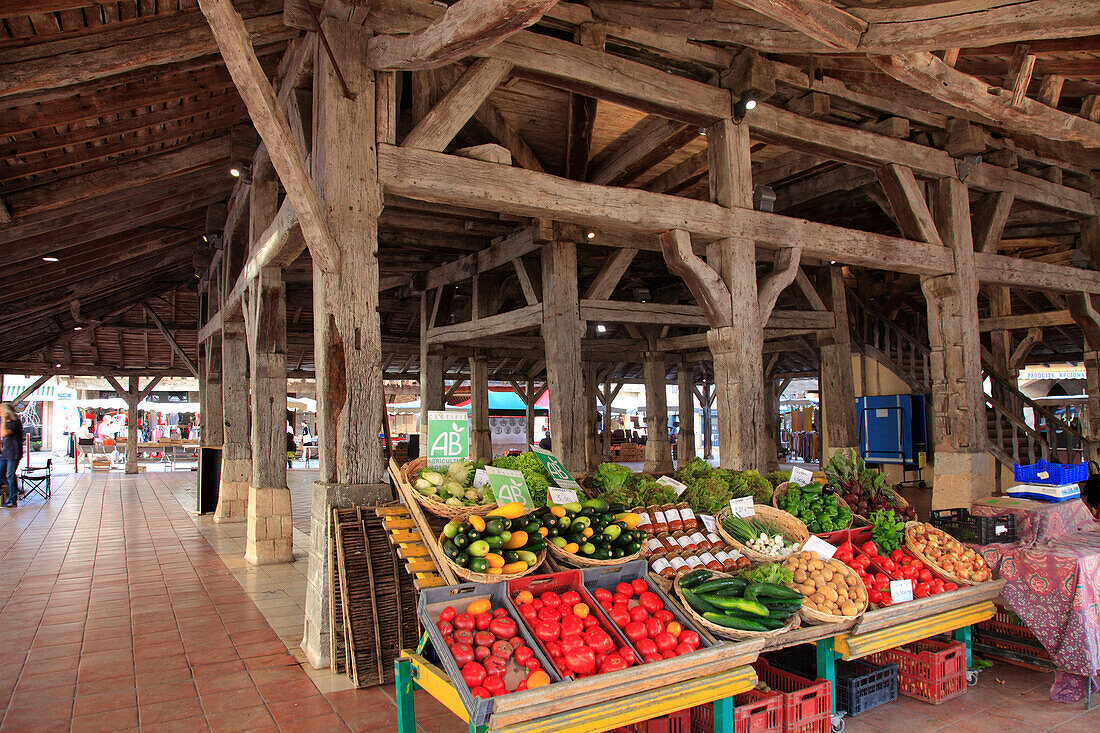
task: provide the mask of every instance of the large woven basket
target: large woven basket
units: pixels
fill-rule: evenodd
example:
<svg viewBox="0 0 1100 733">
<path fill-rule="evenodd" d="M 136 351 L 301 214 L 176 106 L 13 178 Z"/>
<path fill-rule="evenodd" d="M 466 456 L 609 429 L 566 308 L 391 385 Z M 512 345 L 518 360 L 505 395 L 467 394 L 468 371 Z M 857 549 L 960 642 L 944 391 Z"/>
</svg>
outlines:
<svg viewBox="0 0 1100 733">
<path fill-rule="evenodd" d="M 785 511 L 765 505 L 754 505 L 754 511 L 759 518 L 776 526 L 785 538 L 799 544 L 803 543 L 809 538 L 810 534 L 805 524 L 796 517 Z M 723 520 L 730 516 L 730 510 L 724 509 L 716 518 L 716 527 L 720 535 L 725 542 L 735 548 L 751 561 L 756 563 L 782 561 L 786 556 L 777 557 L 765 555 L 748 547 L 728 534 L 723 527 Z"/>
<path fill-rule="evenodd" d="M 464 519 L 472 515 L 486 515 L 497 507 L 496 503 L 491 503 L 474 506 L 453 506 L 426 498 L 414 488 L 415 477 L 426 465 L 426 457 L 420 457 L 402 465 L 400 469 L 400 480 L 404 481 L 407 492 L 419 505 L 431 514 L 449 519 Z"/>
<path fill-rule="evenodd" d="M 608 567 L 617 566 L 641 557 L 643 552 L 639 551 L 633 554 L 619 558 L 607 560 L 598 560 L 567 552 L 553 543 L 548 541 L 547 548 L 553 557 L 561 564 L 576 568 L 591 567 Z"/>
<path fill-rule="evenodd" d="M 893 499 L 896 507 L 902 509 L 908 508 L 910 506 L 906 499 L 901 494 L 889 487 L 884 487 L 886 495 Z M 853 512 L 855 518 L 868 525 L 873 524 L 870 519 L 860 514 Z"/>
<path fill-rule="evenodd" d="M 849 584 L 848 588 L 855 588 L 860 610 L 853 616 L 846 616 L 822 612 L 808 607 L 804 604 L 800 612 L 801 618 L 809 624 L 843 623 L 855 621 L 866 612 L 868 605 L 868 600 L 866 587 L 854 570 L 838 560 L 830 559 L 824 564 L 835 574 L 840 573 L 846 577 L 854 577 L 857 581 L 855 585 Z"/>
<path fill-rule="evenodd" d="M 909 531 L 911 527 L 918 527 L 925 523 L 917 521 L 909 521 L 905 527 L 905 541 L 906 549 L 931 570 L 946 580 L 955 583 L 960 586 L 970 586 L 979 584 L 979 582 L 968 580 L 948 571 L 944 570 L 935 560 L 931 559 L 923 553 L 915 548 L 909 537 Z M 976 556 L 981 558 L 980 553 Z"/>
<path fill-rule="evenodd" d="M 678 602 L 691 621 L 715 636 L 736 640 L 755 638 L 769 638 L 800 627 L 800 613 L 792 613 L 786 625 L 778 629 L 760 632 L 734 629 L 715 624 L 707 620 L 689 605 L 682 594 L 679 583 L 680 578 L 690 570 L 683 569 L 677 573 L 672 583 L 672 589 L 676 596 Z M 712 578 L 726 577 L 734 577 L 727 573 L 719 572 L 713 572 Z"/>
<path fill-rule="evenodd" d="M 466 581 L 478 583 L 493 583 L 520 578 L 531 574 L 546 560 L 546 549 L 537 554 L 538 562 L 523 572 L 510 574 L 486 574 L 474 572 L 451 561 L 441 549 L 439 556 L 456 575 Z M 442 532 L 436 540 L 442 549 L 442 543 L 445 538 Z"/>
<path fill-rule="evenodd" d="M 778 509 L 778 505 L 777 501 L 779 497 L 785 494 L 788 488 L 788 483 L 783 483 L 776 487 L 772 497 L 772 507 Z M 839 505 L 849 509 L 851 512 L 851 508 L 847 503 L 839 494 L 835 494 Z M 849 521 L 848 525 L 840 529 L 847 529 L 852 526 L 852 522 L 856 516 L 854 512 L 852 514 L 852 520 Z"/>
</svg>

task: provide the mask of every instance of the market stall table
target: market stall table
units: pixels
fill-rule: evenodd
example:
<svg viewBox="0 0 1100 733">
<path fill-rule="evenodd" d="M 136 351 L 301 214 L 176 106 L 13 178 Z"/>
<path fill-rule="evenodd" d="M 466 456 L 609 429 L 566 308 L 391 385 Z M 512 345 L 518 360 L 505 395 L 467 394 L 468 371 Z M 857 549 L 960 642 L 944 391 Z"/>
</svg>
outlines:
<svg viewBox="0 0 1100 733">
<path fill-rule="evenodd" d="M 1045 647 L 1057 665 L 1051 699 L 1063 702 L 1073 702 L 1090 696 L 1100 665 L 1100 532 L 1076 532 L 1039 544 L 987 545 L 980 549 L 985 560 L 1006 583 L 1002 594 L 1012 608 Z"/>
<path fill-rule="evenodd" d="M 1071 500 L 1060 502 L 1047 502 L 1001 496 L 990 496 L 973 503 L 970 509 L 972 515 L 987 517 L 997 517 L 1011 514 L 1016 517 L 1017 537 L 1021 545 L 1041 543 L 1056 539 L 1066 534 L 1084 531 L 1100 531 L 1100 526 L 1082 500 Z"/>
</svg>

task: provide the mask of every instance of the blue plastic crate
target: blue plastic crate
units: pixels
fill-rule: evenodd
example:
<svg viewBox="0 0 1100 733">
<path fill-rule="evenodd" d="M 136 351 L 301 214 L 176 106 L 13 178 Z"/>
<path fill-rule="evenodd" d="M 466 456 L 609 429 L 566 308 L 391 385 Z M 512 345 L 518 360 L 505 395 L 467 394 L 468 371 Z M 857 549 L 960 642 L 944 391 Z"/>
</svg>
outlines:
<svg viewBox="0 0 1100 733">
<path fill-rule="evenodd" d="M 1035 464 L 1021 466 L 1017 463 L 1014 467 L 1014 477 L 1017 482 L 1032 483 L 1058 486 L 1085 481 L 1088 477 L 1088 468 L 1086 463 L 1074 464 L 1064 464 L 1050 463 L 1044 460 L 1040 460 Z M 1045 478 L 1039 474 L 1046 474 Z"/>
</svg>

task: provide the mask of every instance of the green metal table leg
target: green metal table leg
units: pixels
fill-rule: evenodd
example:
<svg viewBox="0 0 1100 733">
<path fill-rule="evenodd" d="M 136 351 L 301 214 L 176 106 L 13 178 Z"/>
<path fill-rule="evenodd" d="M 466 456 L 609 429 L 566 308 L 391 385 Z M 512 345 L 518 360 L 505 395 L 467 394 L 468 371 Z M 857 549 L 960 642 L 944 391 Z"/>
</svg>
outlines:
<svg viewBox="0 0 1100 733">
<path fill-rule="evenodd" d="M 832 699 L 832 709 L 836 711 L 836 681 L 835 660 L 839 657 L 834 649 L 832 637 L 815 642 L 816 668 L 818 678 L 829 680 Z"/>
<path fill-rule="evenodd" d="M 396 675 L 396 697 L 398 716 L 398 733 L 415 733 L 416 728 L 413 692 L 416 688 L 413 678 L 411 661 L 407 659 L 399 659 L 395 661 Z"/>
<path fill-rule="evenodd" d="M 967 625 L 954 631 L 954 639 L 964 643 L 966 648 L 966 665 L 969 670 L 972 664 L 971 625 Z"/>
<path fill-rule="evenodd" d="M 713 727 L 714 733 L 733 733 L 734 728 L 733 713 L 734 708 L 732 696 L 713 701 Z"/>
</svg>

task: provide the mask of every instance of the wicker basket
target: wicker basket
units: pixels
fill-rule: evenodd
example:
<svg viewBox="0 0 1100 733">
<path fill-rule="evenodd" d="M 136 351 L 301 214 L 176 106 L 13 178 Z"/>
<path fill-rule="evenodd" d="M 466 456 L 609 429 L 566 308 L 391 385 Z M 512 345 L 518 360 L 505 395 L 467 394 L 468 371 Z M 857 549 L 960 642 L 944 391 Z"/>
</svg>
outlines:
<svg viewBox="0 0 1100 733">
<path fill-rule="evenodd" d="M 777 526 L 785 538 L 800 544 L 804 542 L 809 538 L 810 534 L 805 524 L 796 517 L 785 511 L 765 505 L 754 505 L 754 511 L 759 518 Z M 748 547 L 728 534 L 724 529 L 723 522 L 730 514 L 729 509 L 724 509 L 716 518 L 716 527 L 721 537 L 725 542 L 739 551 L 751 561 L 757 563 L 783 561 L 787 556 L 778 557 L 765 555 Z"/>
<path fill-rule="evenodd" d="M 548 540 L 547 549 L 556 560 L 565 565 L 576 568 L 591 567 L 610 567 L 619 565 L 641 557 L 642 553 L 640 550 L 636 553 L 620 558 L 605 560 L 598 560 L 567 552 Z"/>
<path fill-rule="evenodd" d="M 524 577 L 534 572 L 546 560 L 546 549 L 537 554 L 538 562 L 521 573 L 495 575 L 491 574 L 476 573 L 453 562 L 441 550 L 439 556 L 457 576 L 469 582 L 482 583 L 492 583 Z M 436 540 L 442 549 L 442 543 L 445 538 L 442 532 Z"/>
<path fill-rule="evenodd" d="M 909 537 L 909 529 L 912 527 L 918 527 L 926 523 L 915 521 L 909 521 L 905 527 L 905 543 L 907 550 L 930 569 L 943 578 L 960 586 L 970 586 L 980 584 L 979 582 L 968 580 L 945 570 L 936 562 L 914 547 Z M 976 557 L 981 557 L 980 553 Z"/>
<path fill-rule="evenodd" d="M 400 480 L 404 481 L 407 492 L 420 506 L 431 514 L 449 519 L 464 519 L 472 515 L 484 516 L 498 507 L 496 503 L 485 504 L 474 506 L 452 506 L 426 498 L 414 488 L 414 482 L 413 477 L 426 466 L 426 457 L 420 457 L 402 465 L 400 469 Z"/>
<path fill-rule="evenodd" d="M 847 616 L 825 613 L 808 607 L 804 604 L 800 612 L 801 618 L 809 624 L 845 623 L 857 620 L 868 609 L 868 599 L 865 585 L 854 570 L 838 560 L 830 559 L 825 565 L 835 574 L 839 573 L 847 577 L 854 577 L 858 583 L 854 585 L 849 584 L 849 588 L 855 588 L 860 606 L 857 614 L 853 616 Z"/>
<path fill-rule="evenodd" d="M 906 499 L 899 494 L 899 493 L 888 487 L 884 487 L 887 491 L 887 497 L 888 496 L 895 500 L 895 505 L 897 508 L 904 509 L 910 506 Z M 868 525 L 873 524 L 870 519 L 859 514 L 853 513 L 855 517 Z"/>
<path fill-rule="evenodd" d="M 800 614 L 792 613 L 786 625 L 778 629 L 760 632 L 734 629 L 715 624 L 707 620 L 690 606 L 682 595 L 679 583 L 680 577 L 691 570 L 681 569 L 672 582 L 672 588 L 680 605 L 691 621 L 711 634 L 718 637 L 736 640 L 755 638 L 769 638 L 800 627 Z M 733 576 L 723 572 L 713 572 L 712 577 L 716 578 Z"/>
<path fill-rule="evenodd" d="M 788 486 L 786 482 L 776 487 L 772 497 L 772 507 L 778 509 L 777 499 L 786 493 Z M 849 509 L 851 512 L 851 508 L 847 503 L 839 494 L 835 494 L 839 505 Z M 852 514 L 852 518 L 846 527 L 840 529 L 849 529 L 852 525 L 852 521 L 857 517 L 853 511 Z"/>
</svg>

